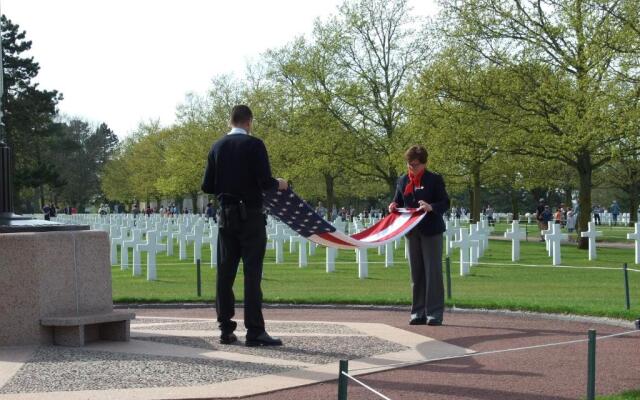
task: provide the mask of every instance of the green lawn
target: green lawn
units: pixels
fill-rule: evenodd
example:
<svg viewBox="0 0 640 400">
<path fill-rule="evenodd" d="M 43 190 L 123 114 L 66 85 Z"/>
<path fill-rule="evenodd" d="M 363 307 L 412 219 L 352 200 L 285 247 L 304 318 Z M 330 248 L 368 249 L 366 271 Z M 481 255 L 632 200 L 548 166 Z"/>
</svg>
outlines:
<svg viewBox="0 0 640 400">
<path fill-rule="evenodd" d="M 588 262 L 586 252 L 569 245 L 562 247 L 562 262 L 567 266 L 615 268 L 617 270 L 553 268 L 542 243 L 521 243 L 521 264 L 542 266 L 538 267 L 512 265 L 510 261 L 511 243 L 502 241 L 492 241 L 479 266 L 472 267 L 471 275 L 459 277 L 457 250 L 453 253 L 451 261 L 453 297 L 446 302 L 449 306 L 541 311 L 606 316 L 635 320 L 640 314 L 640 272 L 629 272 L 631 295 L 631 311 L 625 310 L 624 284 L 621 264 L 627 262 L 630 268 L 639 269 L 633 262 L 633 249 L 598 249 L 598 261 Z M 265 302 L 298 303 L 401 304 L 410 304 L 410 286 L 408 265 L 404 258 L 402 246 L 396 250 L 394 267 L 384 268 L 383 259 L 374 248 L 369 250 L 369 278 L 358 279 L 354 251 L 340 250 L 336 262 L 336 273 L 325 273 L 325 248 L 319 248 L 314 256 L 309 256 L 309 266 L 302 268 L 297 267 L 297 254 L 290 254 L 285 246 L 285 264 L 275 264 L 274 250 L 267 251 L 263 284 Z M 143 256 L 143 277 L 131 277 L 131 270 L 123 271 L 117 266 L 112 267 L 114 302 L 177 302 L 214 301 L 215 270 L 209 267 L 209 250 L 203 250 L 203 297 L 196 296 L 196 268 L 191 259 L 179 262 L 176 249 L 174 257 L 158 256 L 158 281 L 146 282 L 145 256 Z M 242 300 L 242 272 L 236 280 L 235 290 L 237 299 Z"/>
<path fill-rule="evenodd" d="M 602 400 L 639 400 L 640 398 L 640 390 L 635 390 L 633 391 L 623 392 L 623 393 L 615 395 L 607 396 L 598 396 L 597 399 Z"/>
</svg>

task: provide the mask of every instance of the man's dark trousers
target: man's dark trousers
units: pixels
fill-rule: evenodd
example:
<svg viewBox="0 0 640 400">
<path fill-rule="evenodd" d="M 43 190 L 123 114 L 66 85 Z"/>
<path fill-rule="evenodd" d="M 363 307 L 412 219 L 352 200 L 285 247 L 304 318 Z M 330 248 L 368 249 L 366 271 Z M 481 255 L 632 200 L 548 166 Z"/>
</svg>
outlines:
<svg viewBox="0 0 640 400">
<path fill-rule="evenodd" d="M 262 298 L 261 283 L 263 264 L 267 239 L 264 214 L 257 210 L 248 210 L 246 220 L 242 221 L 235 218 L 226 221 L 227 225 L 219 228 L 217 258 L 218 264 L 216 288 L 216 307 L 219 325 L 223 334 L 233 332 L 237 325 L 232 319 L 235 313 L 235 297 L 233 291 L 233 286 L 238 269 L 239 261 L 243 260 L 244 284 L 244 321 L 248 337 L 253 338 L 266 331 L 262 311 Z"/>
</svg>

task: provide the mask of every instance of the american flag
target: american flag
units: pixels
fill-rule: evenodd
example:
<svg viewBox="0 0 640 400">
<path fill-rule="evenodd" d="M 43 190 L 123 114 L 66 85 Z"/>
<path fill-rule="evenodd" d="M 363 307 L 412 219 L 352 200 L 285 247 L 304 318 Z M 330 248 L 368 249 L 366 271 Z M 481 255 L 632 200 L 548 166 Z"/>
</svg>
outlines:
<svg viewBox="0 0 640 400">
<path fill-rule="evenodd" d="M 353 249 L 379 246 L 403 236 L 419 223 L 426 214 L 416 209 L 401 208 L 396 212 L 390 214 L 372 226 L 360 232 L 350 236 L 338 230 L 314 211 L 309 205 L 290 189 L 283 191 L 267 192 L 263 193 L 265 207 L 270 214 L 283 222 L 300 235 L 313 242 L 324 246 L 345 249 Z"/>
</svg>

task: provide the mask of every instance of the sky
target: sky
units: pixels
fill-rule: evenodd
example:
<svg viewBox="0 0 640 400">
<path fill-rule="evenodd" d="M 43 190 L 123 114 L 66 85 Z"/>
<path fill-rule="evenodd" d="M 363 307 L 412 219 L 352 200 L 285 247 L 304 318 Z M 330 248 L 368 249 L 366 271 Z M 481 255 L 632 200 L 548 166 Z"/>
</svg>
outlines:
<svg viewBox="0 0 640 400">
<path fill-rule="evenodd" d="M 285 45 L 299 35 L 310 35 L 315 18 L 324 19 L 335 12 L 342 0 L 178 0 L 0 0 L 0 11 L 27 33 L 27 39 L 33 42 L 30 54 L 41 67 L 36 80 L 42 89 L 54 89 L 63 93 L 64 99 L 59 105 L 60 114 L 84 119 L 94 123 L 105 122 L 122 139 L 136 129 L 140 122 L 159 119 L 162 125 L 169 125 L 175 121 L 175 110 L 189 92 L 205 93 L 213 77 L 228 73 L 243 78 L 248 63 L 257 61 L 265 51 Z M 409 0 L 416 16 L 430 16 L 436 13 L 435 0 Z"/>
</svg>

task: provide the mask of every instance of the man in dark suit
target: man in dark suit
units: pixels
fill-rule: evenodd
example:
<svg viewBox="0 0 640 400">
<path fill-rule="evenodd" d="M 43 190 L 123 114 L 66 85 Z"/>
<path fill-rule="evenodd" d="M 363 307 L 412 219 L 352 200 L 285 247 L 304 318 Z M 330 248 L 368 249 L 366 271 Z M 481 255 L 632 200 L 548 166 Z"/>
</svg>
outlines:
<svg viewBox="0 0 640 400">
<path fill-rule="evenodd" d="M 443 320 L 444 304 L 444 288 L 442 274 L 442 263 L 443 235 L 445 228 L 443 216 L 450 206 L 450 202 L 443 179 L 440 175 L 426 170 L 428 152 L 423 146 L 415 145 L 406 150 L 405 157 L 409 172 L 399 178 L 393 202 L 389 206 L 389 211 L 394 212 L 398 207 L 419 208 L 424 210 L 426 214 L 420 223 L 409 232 L 406 236 L 409 248 L 409 260 L 411 272 L 413 296 L 410 325 L 441 325 Z"/>
<path fill-rule="evenodd" d="M 273 178 L 265 145 L 261 140 L 250 135 L 253 121 L 251 109 L 245 105 L 237 105 L 232 110 L 230 123 L 232 128 L 230 132 L 215 143 L 210 151 L 202 185 L 202 189 L 205 193 L 214 194 L 218 197 L 220 204 L 218 247 L 218 266 L 216 288 L 216 307 L 221 334 L 220 343 L 228 345 L 237 341 L 234 331 L 237 325 L 233 320 L 235 300 L 233 286 L 240 259 L 243 261 L 244 279 L 244 323 L 247 330 L 246 346 L 267 346 L 282 345 L 282 341 L 267 334 L 262 313 L 262 299 L 261 280 L 266 244 L 266 217 L 262 210 L 263 191 L 286 190 L 288 186 L 286 180 Z"/>
</svg>

